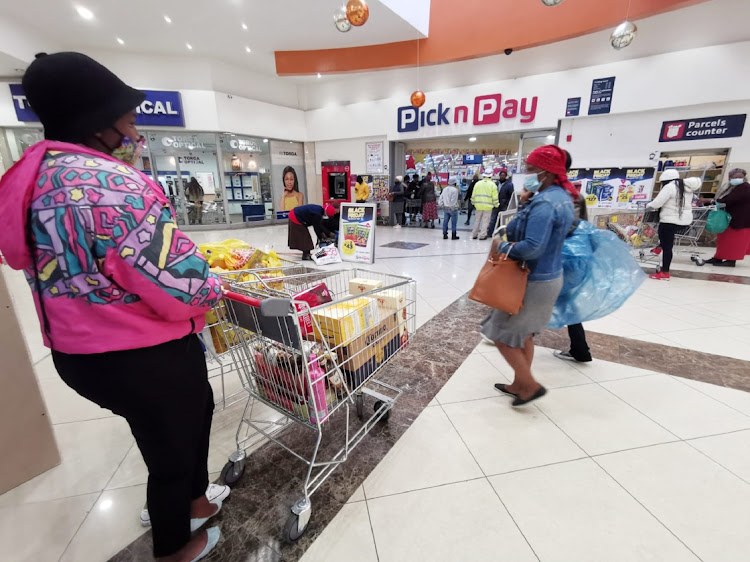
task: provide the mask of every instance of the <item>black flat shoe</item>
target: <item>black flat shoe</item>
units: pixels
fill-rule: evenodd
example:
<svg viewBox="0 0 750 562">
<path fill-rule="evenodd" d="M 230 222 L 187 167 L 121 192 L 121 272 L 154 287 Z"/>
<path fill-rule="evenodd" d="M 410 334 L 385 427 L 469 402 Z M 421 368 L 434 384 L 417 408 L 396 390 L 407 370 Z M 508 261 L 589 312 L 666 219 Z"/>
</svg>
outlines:
<svg viewBox="0 0 750 562">
<path fill-rule="evenodd" d="M 516 394 L 506 390 L 506 384 L 504 384 L 498 383 L 494 385 L 496 389 L 505 394 L 510 396 L 517 397 L 517 395 Z"/>
<path fill-rule="evenodd" d="M 517 407 L 525 405 L 546 395 L 547 391 L 543 386 L 540 386 L 539 390 L 533 395 L 529 399 L 525 400 L 517 396 L 515 400 L 513 401 L 512 406 Z"/>
<path fill-rule="evenodd" d="M 737 261 L 733 260 L 724 260 L 720 263 L 711 264 L 720 267 L 735 267 Z"/>
</svg>

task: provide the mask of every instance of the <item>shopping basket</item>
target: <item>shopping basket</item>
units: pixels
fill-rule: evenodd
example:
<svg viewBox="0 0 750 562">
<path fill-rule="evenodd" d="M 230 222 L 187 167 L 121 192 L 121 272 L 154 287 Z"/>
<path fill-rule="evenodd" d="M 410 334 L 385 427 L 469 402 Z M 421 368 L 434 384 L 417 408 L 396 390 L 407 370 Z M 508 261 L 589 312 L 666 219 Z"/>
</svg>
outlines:
<svg viewBox="0 0 750 562">
<path fill-rule="evenodd" d="M 215 308 L 218 336 L 223 338 L 236 370 L 249 397 L 237 431 L 237 448 L 222 471 L 225 484 L 234 485 L 243 475 L 249 451 L 268 438 L 307 465 L 301 497 L 293 506 L 284 529 L 284 539 L 296 541 L 307 528 L 311 512 L 311 496 L 379 421 L 387 419 L 402 390 L 373 377 L 407 344 L 415 328 L 416 284 L 409 278 L 355 269 L 334 272 L 283 268 L 283 276 L 263 279 L 257 271 L 228 280 L 231 290 Z M 281 432 L 292 425 L 310 433 L 315 442 L 307 453 L 283 441 Z M 342 424 L 328 436 L 336 441 L 333 454 L 319 458 L 324 434 L 337 417 Z M 272 421 L 252 417 L 255 404 L 263 404 L 284 416 Z M 374 399 L 373 413 L 365 416 L 365 395 Z"/>
</svg>

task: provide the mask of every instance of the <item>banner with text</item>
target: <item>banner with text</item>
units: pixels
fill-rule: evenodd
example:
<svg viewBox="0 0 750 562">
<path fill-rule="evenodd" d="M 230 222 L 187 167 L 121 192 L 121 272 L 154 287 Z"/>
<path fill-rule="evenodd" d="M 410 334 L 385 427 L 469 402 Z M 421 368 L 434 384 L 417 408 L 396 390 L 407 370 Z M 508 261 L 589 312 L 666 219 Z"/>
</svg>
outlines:
<svg viewBox="0 0 750 562">
<path fill-rule="evenodd" d="M 636 208 L 638 203 L 652 200 L 655 174 L 655 168 L 606 168 L 584 169 L 571 169 L 568 173 L 569 180 L 581 188 L 586 197 L 587 206 L 601 208 Z"/>
<path fill-rule="evenodd" d="M 376 204 L 342 204 L 340 210 L 341 214 L 339 236 L 339 248 L 342 260 L 361 263 L 374 263 L 376 215 Z"/>
</svg>

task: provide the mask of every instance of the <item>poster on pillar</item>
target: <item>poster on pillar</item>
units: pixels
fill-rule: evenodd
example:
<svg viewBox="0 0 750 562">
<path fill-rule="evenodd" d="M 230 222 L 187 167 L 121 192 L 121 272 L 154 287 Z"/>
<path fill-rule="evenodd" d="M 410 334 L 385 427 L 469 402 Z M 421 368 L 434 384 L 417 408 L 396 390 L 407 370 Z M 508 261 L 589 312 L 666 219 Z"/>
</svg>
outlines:
<svg viewBox="0 0 750 562">
<path fill-rule="evenodd" d="M 341 205 L 340 213 L 339 248 L 342 260 L 345 261 L 370 264 L 374 262 L 376 217 L 376 204 L 356 204 L 346 203 Z"/>
<path fill-rule="evenodd" d="M 304 149 L 302 143 L 275 141 L 271 141 L 271 175 L 273 183 L 272 193 L 276 219 L 284 220 L 288 218 L 290 210 L 306 203 L 306 177 L 304 165 Z"/>
</svg>

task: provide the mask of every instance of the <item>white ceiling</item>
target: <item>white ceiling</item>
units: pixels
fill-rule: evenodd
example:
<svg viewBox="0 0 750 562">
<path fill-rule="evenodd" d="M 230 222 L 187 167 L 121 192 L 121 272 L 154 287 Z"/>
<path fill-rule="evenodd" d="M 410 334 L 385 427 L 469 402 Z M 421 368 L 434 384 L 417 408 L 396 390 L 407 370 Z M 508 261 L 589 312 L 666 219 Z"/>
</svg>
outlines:
<svg viewBox="0 0 750 562">
<path fill-rule="evenodd" d="M 21 23 L 55 41 L 64 49 L 85 51 L 120 50 L 130 53 L 212 57 L 257 71 L 275 75 L 274 50 L 303 50 L 359 46 L 413 39 L 421 36 L 417 30 L 378 0 L 369 0 L 370 18 L 366 25 L 344 33 L 337 31 L 333 23 L 333 12 L 343 4 L 341 0 L 133 0 L 125 3 L 109 0 L 25 0 L 18 2 L 3 2 L 3 16 Z M 94 12 L 95 18 L 89 21 L 82 19 L 75 8 L 78 4 Z M 117 36 L 126 41 L 124 46 L 117 45 Z M 164 15 L 171 17 L 172 24 L 165 23 Z M 248 25 L 248 31 L 242 30 L 241 23 Z M 194 49 L 188 50 L 185 43 L 190 43 Z M 252 49 L 251 55 L 246 52 L 246 45 Z"/>
<path fill-rule="evenodd" d="M 712 0 L 695 6 L 637 21 L 638 35 L 633 44 L 619 52 L 609 45 L 610 30 L 595 33 L 569 40 L 514 53 L 510 56 L 500 55 L 446 64 L 422 67 L 418 71 L 413 68 L 325 77 L 321 80 L 309 82 L 305 89 L 306 110 L 333 104 L 349 104 L 403 95 L 406 101 L 413 90 L 434 91 L 586 67 L 702 47 L 750 40 L 750 0 Z M 694 76 L 688 68 L 675 68 L 669 83 L 674 87 L 689 87 L 693 80 L 707 80 L 716 82 L 718 89 L 723 81 L 731 78 L 722 76 Z M 660 87 L 656 84 L 647 84 L 643 88 Z M 498 25 L 498 33 L 502 33 L 502 25 Z"/>
</svg>

